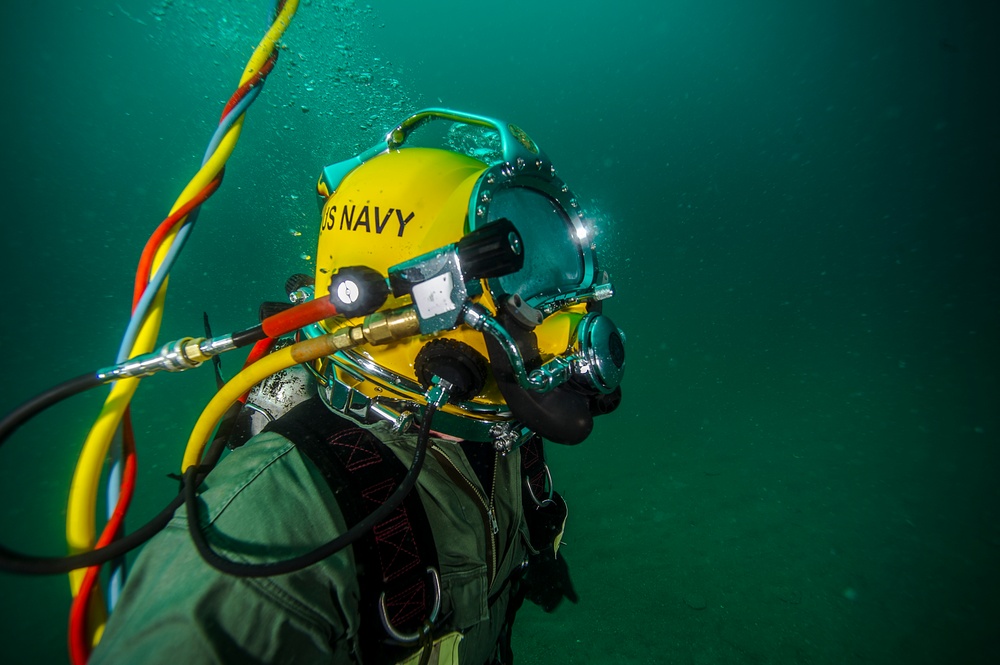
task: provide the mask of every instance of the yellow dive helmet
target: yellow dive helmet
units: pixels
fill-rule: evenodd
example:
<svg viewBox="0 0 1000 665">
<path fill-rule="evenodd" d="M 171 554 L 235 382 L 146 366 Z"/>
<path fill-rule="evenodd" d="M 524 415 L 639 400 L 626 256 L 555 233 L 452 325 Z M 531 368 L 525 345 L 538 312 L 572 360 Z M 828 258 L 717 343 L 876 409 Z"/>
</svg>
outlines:
<svg viewBox="0 0 1000 665">
<path fill-rule="evenodd" d="M 411 306 L 420 320 L 420 334 L 379 345 L 364 344 L 322 359 L 315 368 L 321 384 L 320 394 L 329 407 L 364 423 L 387 418 L 401 428 L 420 415 L 431 377 L 441 367 L 483 374 L 474 392 L 444 407 L 435 418 L 435 429 L 467 440 L 492 441 L 499 449 L 510 450 L 535 432 L 555 442 L 578 443 L 590 433 L 592 414 L 608 412 L 618 404 L 624 365 L 624 335 L 600 310 L 600 302 L 614 294 L 606 274 L 599 270 L 593 231 L 570 192 L 536 144 L 519 127 L 493 119 L 440 109 L 428 109 L 408 117 L 379 144 L 354 158 L 324 168 L 318 184 L 322 213 L 316 260 L 315 298 L 335 297 L 347 287 L 337 276 L 347 267 L 361 266 L 387 278 L 393 293 L 378 311 Z M 487 232 L 499 237 L 506 253 L 518 255 L 513 271 L 481 265 L 468 275 L 469 265 L 488 254 L 465 251 L 469 239 Z M 319 335 L 361 323 L 361 319 L 338 316 L 320 322 L 305 333 Z M 432 135 L 431 120 L 440 120 L 436 147 L 419 147 L 410 135 L 421 126 Z"/>
</svg>

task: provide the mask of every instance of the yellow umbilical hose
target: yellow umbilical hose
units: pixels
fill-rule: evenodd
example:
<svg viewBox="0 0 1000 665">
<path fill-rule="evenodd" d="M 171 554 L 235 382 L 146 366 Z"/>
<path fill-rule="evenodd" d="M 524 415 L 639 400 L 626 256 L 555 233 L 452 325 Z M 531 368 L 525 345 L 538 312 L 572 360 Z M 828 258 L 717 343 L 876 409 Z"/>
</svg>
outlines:
<svg viewBox="0 0 1000 665">
<path fill-rule="evenodd" d="M 222 387 L 205 408 L 192 430 L 182 461 L 181 469 L 182 473 L 191 466 L 199 464 L 205 447 L 212 436 L 219 422 L 232 404 L 255 385 L 271 375 L 297 364 L 310 362 L 365 341 L 376 343 L 371 336 L 366 338 L 361 326 L 352 329 L 342 329 L 336 332 L 312 339 L 301 341 L 273 352 L 245 368 Z M 409 323 L 416 320 L 409 316 L 405 318 Z M 405 334 L 413 329 L 400 328 Z"/>
<path fill-rule="evenodd" d="M 92 549 L 96 541 L 95 515 L 98 484 L 111 442 L 127 407 L 138 385 L 139 379 L 124 379 L 115 383 L 86 439 L 72 480 L 67 508 L 66 537 L 70 554 Z M 242 115 L 233 124 L 225 134 L 215 151 L 186 186 L 171 209 L 171 214 L 183 206 L 209 184 L 219 173 L 232 153 L 239 138 L 243 121 Z M 287 27 L 298 6 L 298 0 L 288 0 L 249 60 L 240 80 L 241 86 L 260 69 L 277 46 L 277 42 Z M 162 319 L 167 283 L 166 279 L 156 295 L 147 316 L 142 323 L 129 357 L 149 352 L 154 348 Z M 178 223 L 160 246 L 153 261 L 152 270 L 153 275 L 164 260 L 182 224 Z M 81 569 L 69 573 L 71 589 L 74 595 L 78 592 L 85 571 Z M 93 618 L 97 635 L 103 626 L 104 620 L 103 616 Z"/>
<path fill-rule="evenodd" d="M 361 325 L 341 328 L 332 333 L 299 342 L 275 351 L 242 370 L 220 389 L 202 412 L 191 433 L 182 461 L 181 469 L 182 473 L 192 466 L 200 463 L 205 446 L 212 436 L 219 422 L 232 404 L 255 385 L 269 376 L 294 365 L 311 362 L 315 360 L 361 344 L 385 344 L 414 335 L 419 333 L 419 320 L 412 306 L 377 313 L 367 316 Z"/>
</svg>

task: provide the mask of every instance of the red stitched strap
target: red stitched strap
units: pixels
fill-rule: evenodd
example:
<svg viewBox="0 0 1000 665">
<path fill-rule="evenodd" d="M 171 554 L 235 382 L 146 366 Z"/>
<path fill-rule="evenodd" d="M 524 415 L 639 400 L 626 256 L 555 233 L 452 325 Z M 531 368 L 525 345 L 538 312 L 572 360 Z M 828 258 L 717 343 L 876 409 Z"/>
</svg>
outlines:
<svg viewBox="0 0 1000 665">
<path fill-rule="evenodd" d="M 426 568 L 438 566 L 437 555 L 429 525 L 416 491 L 413 491 L 401 505 L 359 542 L 368 560 L 378 561 L 380 570 L 379 595 L 384 592 L 388 619 L 400 632 L 411 632 L 419 628 L 429 618 L 431 594 Z M 393 452 L 373 435 L 361 428 L 350 428 L 335 432 L 326 438 L 327 449 L 335 455 L 349 473 L 359 497 L 361 516 L 366 515 L 379 506 L 390 496 L 404 476 L 406 469 Z M 425 535 L 416 521 L 423 518 Z M 419 598 L 427 601 L 419 605 Z"/>
<path fill-rule="evenodd" d="M 389 654 L 380 618 L 379 599 L 384 592 L 387 616 L 397 630 L 406 634 L 419 630 L 429 617 L 434 600 L 432 582 L 426 571 L 428 567 L 438 568 L 437 552 L 429 523 L 418 493 L 414 489 L 397 508 L 353 546 L 359 573 L 363 617 L 361 641 L 364 654 L 380 654 L 372 662 L 397 662 L 396 653 Z M 407 468 L 394 453 L 374 435 L 333 413 L 316 397 L 302 403 L 264 429 L 285 435 L 320 470 L 333 492 L 349 527 L 360 521 L 388 498 L 406 474 Z"/>
<path fill-rule="evenodd" d="M 433 598 L 429 597 L 430 588 L 426 582 L 418 581 L 413 584 L 400 590 L 391 596 L 386 596 L 385 605 L 387 616 L 392 624 L 397 627 L 411 623 L 414 618 L 420 618 L 420 626 L 427 617 L 428 608 L 433 602 Z M 428 575 L 423 574 L 425 581 Z"/>
<path fill-rule="evenodd" d="M 384 581 L 391 581 L 408 572 L 417 569 L 424 571 L 426 566 L 421 567 L 421 555 L 416 539 L 415 530 L 405 506 L 401 505 L 399 509 L 373 529 L 373 535 L 376 542 Z M 376 485 L 363 492 L 363 496 L 371 501 L 374 506 L 381 505 L 397 485 L 390 480 Z M 425 580 L 422 574 L 421 581 Z"/>
</svg>

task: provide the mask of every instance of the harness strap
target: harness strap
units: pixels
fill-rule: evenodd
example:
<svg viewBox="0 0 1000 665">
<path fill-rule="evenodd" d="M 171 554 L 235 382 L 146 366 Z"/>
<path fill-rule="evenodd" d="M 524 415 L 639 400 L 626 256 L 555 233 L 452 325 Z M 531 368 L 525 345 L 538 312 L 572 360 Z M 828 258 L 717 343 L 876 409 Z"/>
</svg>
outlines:
<svg viewBox="0 0 1000 665">
<path fill-rule="evenodd" d="M 416 490 L 409 493 L 397 509 L 353 545 L 358 570 L 362 612 L 359 637 L 366 662 L 397 662 L 402 651 L 388 644 L 382 625 L 380 599 L 384 593 L 385 617 L 400 634 L 418 632 L 429 618 L 434 599 L 433 581 L 426 569 L 438 569 L 437 552 L 427 516 Z M 296 406 L 284 416 L 266 426 L 263 430 L 276 432 L 288 438 L 321 472 L 334 494 L 349 528 L 359 522 L 384 502 L 401 482 L 408 470 L 391 450 L 374 435 L 330 411 L 317 396 Z"/>
<path fill-rule="evenodd" d="M 554 546 L 558 548 L 558 541 L 565 522 L 567 511 L 565 502 L 559 494 L 553 491 L 548 468 L 545 462 L 543 446 L 541 438 L 536 436 L 532 438 L 521 447 L 522 463 L 522 473 L 525 485 L 522 495 L 522 505 L 532 547 L 536 550 L 541 551 Z"/>
<path fill-rule="evenodd" d="M 553 547 L 554 540 L 561 531 L 566 517 L 566 504 L 551 486 L 551 479 L 544 457 L 543 439 L 538 436 L 533 436 L 519 448 L 521 455 L 521 473 L 525 485 L 522 494 L 522 508 L 532 547 L 540 552 Z M 512 634 L 515 618 L 525 599 L 528 589 L 523 580 L 527 562 L 515 570 L 506 582 L 511 588 L 504 623 L 501 629 L 496 652 L 490 665 L 509 665 L 513 663 Z M 504 591 L 501 587 L 490 600 L 490 605 Z"/>
<path fill-rule="evenodd" d="M 549 496 L 550 488 L 545 487 L 549 479 L 547 467 L 544 457 L 542 438 L 534 436 L 520 447 L 522 459 L 522 473 L 532 494 L 540 501 Z"/>
</svg>

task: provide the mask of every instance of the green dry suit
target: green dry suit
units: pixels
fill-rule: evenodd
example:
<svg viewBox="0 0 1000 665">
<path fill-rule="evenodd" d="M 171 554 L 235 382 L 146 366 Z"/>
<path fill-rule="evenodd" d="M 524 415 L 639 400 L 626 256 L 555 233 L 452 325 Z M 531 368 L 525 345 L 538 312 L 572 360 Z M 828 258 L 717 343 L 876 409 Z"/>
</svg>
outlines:
<svg viewBox="0 0 1000 665">
<path fill-rule="evenodd" d="M 362 626 L 359 572 L 365 570 L 351 546 L 312 566 L 290 574 L 258 578 L 228 576 L 209 566 L 194 549 L 182 509 L 164 530 L 148 543 L 135 562 L 126 586 L 90 662 L 94 663 L 324 663 L 351 664 L 365 662 L 360 635 L 372 625 Z M 532 549 L 522 504 L 521 451 L 497 456 L 492 493 L 483 487 L 460 444 L 433 437 L 416 488 L 433 536 L 441 587 L 440 618 L 432 636 L 438 639 L 429 662 L 475 664 L 494 662 L 519 572 Z M 346 519 L 326 477 L 291 440 L 277 433 L 264 431 L 224 458 L 206 479 L 200 494 L 203 528 L 213 549 L 232 560 L 258 563 L 281 560 L 309 551 L 347 530 Z M 392 433 L 387 422 L 364 428 L 389 448 L 407 468 L 411 463 L 417 436 Z M 496 535 L 485 524 L 482 498 L 491 495 Z"/>
</svg>

